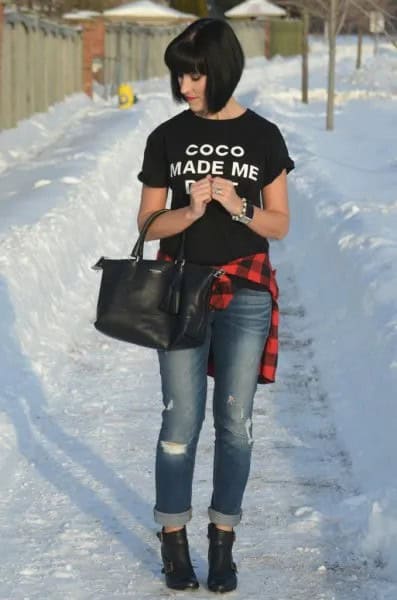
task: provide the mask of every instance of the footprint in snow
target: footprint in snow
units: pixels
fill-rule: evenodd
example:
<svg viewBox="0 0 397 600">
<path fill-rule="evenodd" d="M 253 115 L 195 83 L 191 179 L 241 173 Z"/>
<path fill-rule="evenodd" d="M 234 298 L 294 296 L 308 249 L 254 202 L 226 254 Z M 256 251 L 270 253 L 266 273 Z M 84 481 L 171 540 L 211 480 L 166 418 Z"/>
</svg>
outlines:
<svg viewBox="0 0 397 600">
<path fill-rule="evenodd" d="M 40 188 L 48 185 L 51 184 L 51 180 L 46 179 L 42 179 L 35 182 L 33 186 L 34 189 Z"/>
<path fill-rule="evenodd" d="M 95 160 L 95 156 L 93 154 L 86 152 L 78 152 L 73 155 L 73 159 L 80 159 Z"/>
<path fill-rule="evenodd" d="M 63 147 L 53 150 L 53 154 L 58 154 L 56 155 L 62 154 L 66 154 L 64 153 L 68 152 L 72 150 L 72 147 L 68 147 L 66 146 L 64 147 Z"/>
<path fill-rule="evenodd" d="M 305 506 L 298 508 L 295 512 L 295 516 L 300 517 L 310 515 L 313 513 L 313 508 L 309 506 Z"/>
<path fill-rule="evenodd" d="M 74 185 L 80 183 L 80 179 L 75 177 L 70 176 L 66 176 L 61 179 L 62 182 L 70 185 Z"/>
</svg>

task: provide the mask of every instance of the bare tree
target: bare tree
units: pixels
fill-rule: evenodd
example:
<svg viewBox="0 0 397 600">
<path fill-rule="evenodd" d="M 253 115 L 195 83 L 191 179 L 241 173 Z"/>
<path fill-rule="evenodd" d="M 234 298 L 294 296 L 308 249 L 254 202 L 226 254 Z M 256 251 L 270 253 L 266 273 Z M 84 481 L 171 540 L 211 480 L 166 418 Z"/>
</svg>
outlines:
<svg viewBox="0 0 397 600">
<path fill-rule="evenodd" d="M 308 19 L 306 15 L 314 16 L 323 20 L 326 25 L 329 52 L 328 73 L 327 98 L 326 127 L 328 131 L 334 129 L 334 108 L 335 86 L 336 43 L 336 39 L 344 24 L 351 4 L 351 0 L 284 0 L 277 3 L 284 6 L 290 6 L 299 9 L 304 19 Z M 304 50 L 303 55 L 302 84 L 302 97 L 304 101 L 306 92 L 305 86 L 308 79 L 307 72 L 307 54 Z M 307 48 L 307 41 L 304 41 L 304 48 Z"/>
<path fill-rule="evenodd" d="M 304 22 L 311 16 L 323 20 L 327 31 L 329 55 L 328 72 L 326 128 L 331 131 L 334 127 L 335 66 L 336 62 L 336 40 L 348 18 L 358 33 L 358 47 L 356 63 L 358 69 L 361 64 L 361 46 L 362 32 L 369 29 L 369 16 L 371 11 L 380 11 L 385 18 L 386 24 L 385 35 L 397 48 L 397 0 L 280 0 L 276 3 L 281 6 L 294 8 L 299 10 Z M 308 71 L 307 40 L 304 39 L 302 57 L 302 101 L 307 102 Z M 308 28 L 304 26 L 304 32 Z"/>
<path fill-rule="evenodd" d="M 397 0 L 351 0 L 352 4 L 351 19 L 356 26 L 356 30 L 361 31 L 359 29 L 368 30 L 371 12 L 375 11 L 383 15 L 385 23 L 384 35 L 393 45 L 397 47 Z"/>
</svg>

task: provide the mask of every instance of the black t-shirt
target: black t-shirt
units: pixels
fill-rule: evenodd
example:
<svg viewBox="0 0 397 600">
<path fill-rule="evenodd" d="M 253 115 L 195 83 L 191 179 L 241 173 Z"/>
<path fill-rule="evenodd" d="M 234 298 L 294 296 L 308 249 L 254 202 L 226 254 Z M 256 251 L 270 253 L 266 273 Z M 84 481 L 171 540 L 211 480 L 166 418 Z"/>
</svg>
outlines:
<svg viewBox="0 0 397 600">
<path fill-rule="evenodd" d="M 141 173 L 137 174 L 140 181 L 149 187 L 168 187 L 172 190 L 171 210 L 186 206 L 190 203 L 189 190 L 191 183 L 209 174 L 229 179 L 235 183 L 237 194 L 258 207 L 262 206 L 261 189 L 272 182 L 285 168 L 288 172 L 294 168 L 294 163 L 289 156 L 283 136 L 276 125 L 248 108 L 240 117 L 224 120 L 215 120 L 198 117 L 189 108 L 159 126 L 148 136 Z M 214 199 L 208 204 L 205 214 L 186 230 L 185 255 L 187 260 L 198 264 L 221 265 L 240 257 L 268 251 L 268 241 L 245 225 L 232 220 L 231 215 Z M 171 256 L 176 256 L 180 238 L 179 234 L 160 240 L 160 249 Z"/>
</svg>

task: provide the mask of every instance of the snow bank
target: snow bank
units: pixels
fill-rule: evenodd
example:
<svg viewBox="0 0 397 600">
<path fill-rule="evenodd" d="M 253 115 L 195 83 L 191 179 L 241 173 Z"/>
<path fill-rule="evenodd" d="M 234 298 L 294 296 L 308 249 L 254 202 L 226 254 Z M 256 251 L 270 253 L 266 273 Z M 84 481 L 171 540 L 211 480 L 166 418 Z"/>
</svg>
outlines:
<svg viewBox="0 0 397 600">
<path fill-rule="evenodd" d="M 391 266 L 396 264 L 396 247 L 382 241 L 382 236 L 371 236 L 365 228 L 359 214 L 355 217 L 354 205 L 341 199 L 338 204 L 329 201 L 336 191 L 313 177 L 314 161 L 297 180 L 297 190 L 292 207 L 292 221 L 297 224 L 291 228 L 290 240 L 296 274 L 313 333 L 313 345 L 317 363 L 335 415 L 335 422 L 340 436 L 350 455 L 357 484 L 367 497 L 366 507 L 368 514 L 361 515 L 368 523 L 368 532 L 363 544 L 366 549 L 378 552 L 384 550 L 391 563 L 392 574 L 397 556 L 397 524 L 395 506 L 390 500 L 397 497 L 397 466 L 393 458 L 396 452 L 395 424 L 397 420 L 397 408 L 395 397 L 397 387 L 396 350 L 396 325 L 397 303 L 395 293 L 397 282 Z"/>
<path fill-rule="evenodd" d="M 71 124 L 75 124 L 79 119 L 83 118 L 92 107 L 92 101 L 82 92 L 68 97 L 63 101 L 55 104 L 45 113 L 38 113 L 27 119 L 20 122 L 17 127 L 0 132 L 0 173 L 9 166 L 32 157 L 64 133 Z"/>
<path fill-rule="evenodd" d="M 49 367 L 74 344 L 78 344 L 80 318 L 94 317 L 95 298 L 99 283 L 98 273 L 91 270 L 90 266 L 102 255 L 126 256 L 132 249 L 136 233 L 136 211 L 139 200 L 140 186 L 136 179 L 137 169 L 147 133 L 154 125 L 153 116 L 165 113 L 160 102 L 148 102 L 141 111 L 114 112 L 111 129 L 106 129 L 101 133 L 97 131 L 98 123 L 94 125 L 91 145 L 96 161 L 86 159 L 86 171 L 84 175 L 65 182 L 55 198 L 51 187 L 38 189 L 41 196 L 51 198 L 54 208 L 33 223 L 12 228 L 1 244 L 0 270 L 9 290 L 3 289 L 2 305 L 8 303 L 14 313 L 14 318 L 7 319 L 2 326 L 13 331 L 11 335 L 40 370 Z M 13 200 L 14 210 L 18 212 L 17 200 Z"/>
<path fill-rule="evenodd" d="M 379 561 L 386 561 L 389 575 L 395 578 L 397 559 L 397 474 L 395 425 L 397 421 L 396 389 L 397 385 L 397 206 L 395 191 L 397 187 L 397 155 L 395 147 L 396 85 L 397 58 L 394 52 L 382 47 L 378 57 L 369 56 L 361 73 L 353 69 L 354 47 L 346 47 L 338 64 L 338 90 L 342 88 L 346 100 L 336 110 L 335 129 L 332 133 L 324 130 L 324 106 L 313 97 L 308 107 L 289 102 L 288 107 L 267 107 L 284 126 L 298 166 L 291 195 L 291 231 L 286 241 L 313 333 L 313 346 L 323 382 L 333 409 L 339 435 L 349 453 L 358 487 L 365 495 L 365 501 L 356 506 L 357 518 L 362 520 L 362 547 Z"/>
</svg>

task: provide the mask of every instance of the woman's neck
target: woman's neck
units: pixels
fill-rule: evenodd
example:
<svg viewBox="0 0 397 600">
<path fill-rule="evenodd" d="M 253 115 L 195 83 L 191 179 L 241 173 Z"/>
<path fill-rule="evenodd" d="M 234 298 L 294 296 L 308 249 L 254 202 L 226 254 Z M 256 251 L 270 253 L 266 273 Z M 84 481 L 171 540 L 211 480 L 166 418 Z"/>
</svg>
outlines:
<svg viewBox="0 0 397 600">
<path fill-rule="evenodd" d="M 241 116 L 247 109 L 241 105 L 232 97 L 221 110 L 215 113 L 202 113 L 198 116 L 209 119 L 216 120 L 232 119 Z"/>
</svg>

